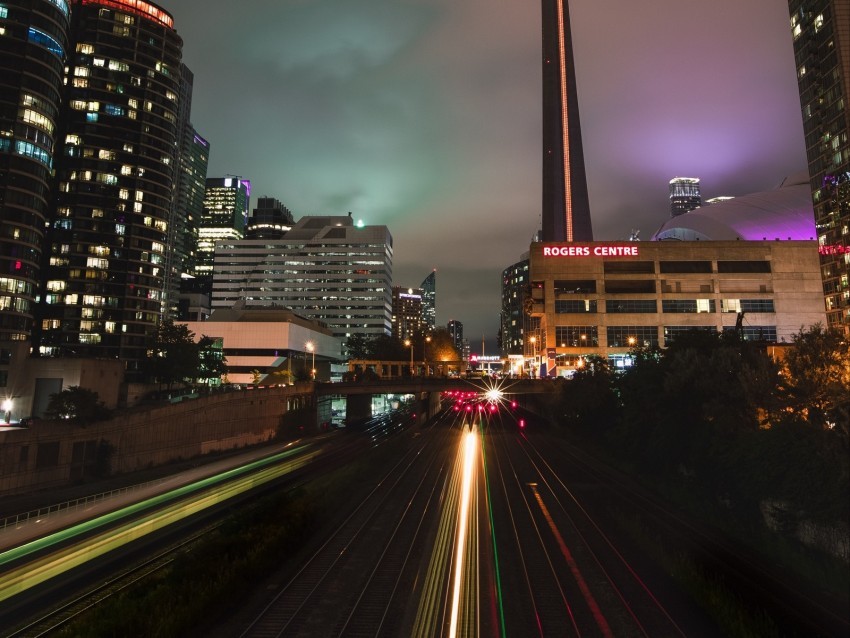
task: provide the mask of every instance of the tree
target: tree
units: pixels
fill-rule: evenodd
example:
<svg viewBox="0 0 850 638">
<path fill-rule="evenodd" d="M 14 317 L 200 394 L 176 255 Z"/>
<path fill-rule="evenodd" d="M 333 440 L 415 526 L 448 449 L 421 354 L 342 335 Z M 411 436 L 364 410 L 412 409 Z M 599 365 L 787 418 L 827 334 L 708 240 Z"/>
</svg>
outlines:
<svg viewBox="0 0 850 638">
<path fill-rule="evenodd" d="M 369 355 L 369 341 L 363 334 L 352 334 L 347 339 L 345 345 L 346 352 L 349 359 L 360 360 L 367 359 Z"/>
<path fill-rule="evenodd" d="M 198 379 L 210 384 L 215 379 L 221 379 L 227 375 L 228 369 L 226 358 L 223 354 L 220 339 L 218 339 L 206 336 L 202 336 L 198 343 L 199 359 L 199 365 L 197 375 Z"/>
<path fill-rule="evenodd" d="M 456 361 L 460 360 L 461 354 L 454 345 L 454 341 L 450 332 L 444 328 L 438 328 L 429 334 L 430 340 L 429 342 L 426 337 L 425 349 L 425 359 L 431 362 Z"/>
<path fill-rule="evenodd" d="M 194 380 L 198 378 L 200 365 L 200 351 L 199 344 L 195 343 L 194 335 L 185 324 L 176 324 L 168 318 L 159 325 L 153 346 L 149 352 L 148 361 L 148 371 L 151 377 L 160 384 L 166 384 L 169 391 L 174 383 Z"/>
<path fill-rule="evenodd" d="M 77 386 L 71 386 L 63 391 L 50 395 L 45 415 L 48 419 L 71 419 L 77 422 L 91 422 L 109 418 L 110 412 L 103 402 L 99 401 L 99 395 L 95 391 Z"/>
<path fill-rule="evenodd" d="M 829 330 L 818 324 L 805 331 L 801 330 L 793 339 L 793 346 L 784 359 L 784 371 L 795 411 L 803 415 L 809 423 L 819 428 L 838 428 L 845 436 L 850 436 L 850 342 L 838 330 Z"/>
</svg>

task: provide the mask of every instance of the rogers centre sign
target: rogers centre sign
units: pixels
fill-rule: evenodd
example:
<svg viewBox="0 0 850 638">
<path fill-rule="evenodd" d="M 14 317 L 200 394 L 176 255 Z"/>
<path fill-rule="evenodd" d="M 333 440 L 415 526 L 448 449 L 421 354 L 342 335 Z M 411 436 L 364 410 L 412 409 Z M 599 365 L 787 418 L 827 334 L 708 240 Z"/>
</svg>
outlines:
<svg viewBox="0 0 850 638">
<path fill-rule="evenodd" d="M 570 246 L 543 246 L 542 250 L 544 257 L 561 257 L 610 256 L 624 256 L 635 257 L 639 256 L 639 250 L 638 246 L 632 245 L 606 245 L 584 246 L 568 245 Z"/>
</svg>

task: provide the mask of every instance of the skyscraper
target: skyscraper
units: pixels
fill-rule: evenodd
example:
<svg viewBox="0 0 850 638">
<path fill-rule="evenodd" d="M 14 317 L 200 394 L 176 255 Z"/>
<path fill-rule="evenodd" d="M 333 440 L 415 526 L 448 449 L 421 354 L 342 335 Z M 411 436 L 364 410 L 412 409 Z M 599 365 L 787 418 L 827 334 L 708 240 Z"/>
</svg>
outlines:
<svg viewBox="0 0 850 638">
<path fill-rule="evenodd" d="M 66 2 L 53 0 L 6 0 L 0 6 L 0 137 L 0 290 L 0 341 L 27 341 L 32 333 L 34 307 L 40 273 L 46 219 L 48 215 L 54 152 L 64 64 L 68 44 L 69 8 Z"/>
<path fill-rule="evenodd" d="M 127 362 L 128 379 L 139 370 L 161 315 L 169 221 L 172 202 L 178 139 L 177 123 L 182 40 L 174 29 L 172 16 L 152 3 L 135 0 L 74 0 L 70 28 L 72 48 L 67 64 L 65 93 L 57 137 L 56 170 L 57 192 L 44 248 L 42 288 L 35 334 L 39 354 L 46 356 L 118 358 Z"/>
<path fill-rule="evenodd" d="M 423 328 L 426 333 L 431 332 L 436 328 L 436 270 L 433 270 L 423 281 L 420 287 L 423 293 L 422 306 Z"/>
<path fill-rule="evenodd" d="M 700 182 L 699 178 L 677 177 L 670 180 L 669 185 L 669 196 L 671 215 L 673 217 L 686 213 L 696 208 L 701 206 Z"/>
<path fill-rule="evenodd" d="M 197 225 L 202 214 L 209 154 L 209 144 L 195 129 L 190 121 L 194 75 L 185 65 L 181 63 L 177 126 L 178 132 L 178 156 L 174 166 L 174 190 L 168 228 L 168 248 L 166 252 L 163 313 L 167 318 L 177 316 L 179 290 L 182 277 L 194 270 L 194 258 L 197 242 Z"/>
<path fill-rule="evenodd" d="M 243 239 L 250 205 L 250 181 L 239 177 L 232 176 L 221 178 L 207 178 L 203 210 L 198 229 L 198 241 L 195 262 L 195 275 L 210 275 L 212 272 L 216 241 L 235 240 Z"/>
<path fill-rule="evenodd" d="M 568 4 L 567 0 L 542 0 L 543 78 L 543 177 L 542 222 L 543 241 L 588 241 L 593 240 L 587 184 L 583 153 Z"/>
<path fill-rule="evenodd" d="M 827 321 L 829 327 L 841 329 L 850 336 L 850 109 L 850 0 L 789 0 L 790 20 L 799 88 L 816 227 L 819 245 Z"/>
</svg>

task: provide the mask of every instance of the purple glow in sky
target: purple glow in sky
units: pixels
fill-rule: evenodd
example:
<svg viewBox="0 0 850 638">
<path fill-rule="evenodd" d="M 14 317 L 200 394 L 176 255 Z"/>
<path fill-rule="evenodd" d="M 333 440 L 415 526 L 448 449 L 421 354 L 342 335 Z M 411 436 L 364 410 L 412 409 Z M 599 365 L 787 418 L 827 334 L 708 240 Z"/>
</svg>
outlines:
<svg viewBox="0 0 850 638">
<path fill-rule="evenodd" d="M 395 239 L 394 283 L 415 287 L 436 267 L 438 324 L 460 319 L 473 345 L 486 335 L 489 355 L 494 353 L 500 303 L 500 271 L 520 258 L 540 224 L 541 166 L 540 8 L 535 0 L 252 0 L 246 2 L 162 0 L 184 40 L 184 59 L 195 75 L 192 123 L 211 144 L 210 176 L 240 175 L 252 181 L 255 195 L 280 198 L 296 215 L 353 213 L 367 223 L 388 225 Z M 699 176 L 704 198 L 767 191 L 806 166 L 787 5 L 783 0 L 570 1 L 586 164 L 595 238 L 602 240 L 623 239 L 636 227 L 646 239 L 669 217 L 667 185 L 672 176 Z"/>
</svg>

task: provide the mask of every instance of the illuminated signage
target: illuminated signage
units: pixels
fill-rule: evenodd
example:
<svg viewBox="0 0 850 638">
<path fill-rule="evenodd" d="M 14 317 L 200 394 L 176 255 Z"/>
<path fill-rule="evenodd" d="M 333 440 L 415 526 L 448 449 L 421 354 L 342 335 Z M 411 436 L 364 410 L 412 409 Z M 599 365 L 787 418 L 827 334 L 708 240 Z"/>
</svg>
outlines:
<svg viewBox="0 0 850 638">
<path fill-rule="evenodd" d="M 832 245 L 825 245 L 819 246 L 819 254 L 824 255 L 831 255 L 850 254 L 850 246 L 843 246 L 839 244 L 834 244 Z"/>
<path fill-rule="evenodd" d="M 105 6 L 115 9 L 128 11 L 157 22 L 169 28 L 173 28 L 173 18 L 165 11 L 153 4 L 142 0 L 82 0 L 83 5 L 93 4 Z"/>
<path fill-rule="evenodd" d="M 609 245 L 581 246 L 583 245 L 550 246 L 546 245 L 542 249 L 544 257 L 581 257 L 594 256 L 598 257 L 615 256 L 622 256 L 635 257 L 639 256 L 639 249 L 637 245 L 621 245 L 613 244 Z"/>
</svg>

